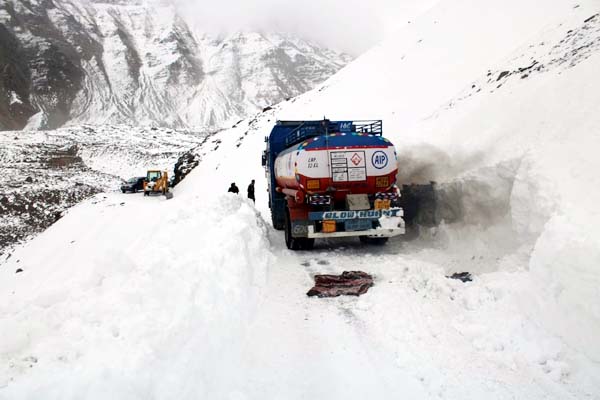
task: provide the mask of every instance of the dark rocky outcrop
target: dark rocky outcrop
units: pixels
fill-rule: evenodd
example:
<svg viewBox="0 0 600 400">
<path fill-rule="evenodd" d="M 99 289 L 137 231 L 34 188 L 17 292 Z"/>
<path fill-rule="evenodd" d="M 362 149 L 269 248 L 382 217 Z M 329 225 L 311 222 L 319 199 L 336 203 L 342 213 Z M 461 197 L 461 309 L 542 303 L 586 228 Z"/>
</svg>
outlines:
<svg viewBox="0 0 600 400">
<path fill-rule="evenodd" d="M 26 123 L 29 118 L 36 112 L 29 101 L 31 75 L 27 61 L 16 37 L 4 26 L 0 24 L 0 129 L 6 130 L 9 129 L 21 129 Z"/>
<path fill-rule="evenodd" d="M 41 127 L 52 129 L 60 126 L 68 120 L 72 103 L 83 84 L 84 72 L 80 61 L 101 54 L 101 46 L 87 34 L 86 28 L 71 15 L 61 14 L 60 29 L 47 13 L 56 11 L 56 4 L 50 0 L 39 3 L 23 0 L 18 4 L 24 10 L 17 10 L 11 1 L 2 2 L 0 8 L 10 16 L 8 23 L 0 26 L 0 80 L 6 83 L 0 87 L 0 96 L 9 101 L 14 100 L 13 91 L 21 104 L 15 102 L 9 107 L 3 119 L 8 128 L 21 129 L 32 115 L 41 111 L 45 114 L 45 121 Z"/>
</svg>

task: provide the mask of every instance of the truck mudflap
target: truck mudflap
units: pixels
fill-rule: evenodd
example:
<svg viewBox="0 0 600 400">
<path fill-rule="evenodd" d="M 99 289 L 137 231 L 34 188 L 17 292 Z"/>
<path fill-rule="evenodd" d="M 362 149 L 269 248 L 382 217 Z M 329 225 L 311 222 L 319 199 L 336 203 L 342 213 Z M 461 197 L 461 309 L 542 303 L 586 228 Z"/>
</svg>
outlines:
<svg viewBox="0 0 600 400">
<path fill-rule="evenodd" d="M 312 224 L 305 226 L 307 238 L 327 238 L 363 236 L 372 237 L 387 238 L 402 235 L 406 232 L 404 219 L 402 217 L 404 211 L 400 208 L 391 208 L 393 209 L 381 210 L 343 211 L 309 212 L 309 220 L 314 221 L 330 221 L 343 222 L 346 229 L 334 232 L 315 232 L 315 226 Z M 379 222 L 377 228 L 363 229 L 365 225 L 364 222 L 371 226 L 374 219 Z"/>
</svg>

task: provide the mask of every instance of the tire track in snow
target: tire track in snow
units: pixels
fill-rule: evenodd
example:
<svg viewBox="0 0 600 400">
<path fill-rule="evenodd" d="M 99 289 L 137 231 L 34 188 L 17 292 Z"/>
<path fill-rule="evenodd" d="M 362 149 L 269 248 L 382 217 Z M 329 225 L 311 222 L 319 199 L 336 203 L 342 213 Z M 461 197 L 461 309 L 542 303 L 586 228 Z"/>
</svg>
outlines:
<svg viewBox="0 0 600 400">
<path fill-rule="evenodd" d="M 416 379 L 409 374 L 399 375 L 394 372 L 394 360 L 382 354 L 368 334 L 365 322 L 351 310 L 354 299 L 326 299 L 308 298 L 305 294 L 312 284 L 314 273 L 330 272 L 335 273 L 339 266 L 318 262 L 326 259 L 327 253 L 316 253 L 318 258 L 310 257 L 312 261 L 309 266 L 301 266 L 309 254 L 305 253 L 294 254 L 284 249 L 277 253 L 278 261 L 270 272 L 268 286 L 265 291 L 267 295 L 246 339 L 246 353 L 242 358 L 251 364 L 244 367 L 244 371 L 253 371 L 250 376 L 244 375 L 248 386 L 238 390 L 252 398 L 252 391 L 259 387 L 268 391 L 260 393 L 262 397 L 275 398 L 285 389 L 292 393 L 304 393 L 320 399 L 332 395 L 336 398 L 356 398 L 367 396 L 373 398 L 399 397 L 407 393 L 413 393 L 418 396 L 424 394 Z"/>
</svg>

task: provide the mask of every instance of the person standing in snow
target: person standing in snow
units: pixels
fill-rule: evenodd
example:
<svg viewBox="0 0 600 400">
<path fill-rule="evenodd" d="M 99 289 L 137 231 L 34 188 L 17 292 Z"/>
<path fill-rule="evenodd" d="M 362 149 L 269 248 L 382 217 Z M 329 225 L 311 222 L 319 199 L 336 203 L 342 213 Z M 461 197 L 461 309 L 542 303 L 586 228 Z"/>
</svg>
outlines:
<svg viewBox="0 0 600 400">
<path fill-rule="evenodd" d="M 251 199 L 255 204 L 255 189 L 254 184 L 255 186 L 255 180 L 253 179 L 247 189 L 247 194 L 249 199 Z"/>
<path fill-rule="evenodd" d="M 228 190 L 228 192 L 237 194 L 239 193 L 239 189 L 235 184 L 235 182 L 233 182 Z"/>
</svg>

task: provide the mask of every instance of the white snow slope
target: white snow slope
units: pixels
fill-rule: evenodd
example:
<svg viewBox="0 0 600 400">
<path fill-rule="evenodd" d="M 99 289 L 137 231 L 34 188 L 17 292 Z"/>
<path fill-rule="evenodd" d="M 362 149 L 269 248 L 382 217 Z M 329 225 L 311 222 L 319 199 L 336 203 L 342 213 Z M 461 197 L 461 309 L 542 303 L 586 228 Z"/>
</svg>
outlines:
<svg viewBox="0 0 600 400">
<path fill-rule="evenodd" d="M 45 232 L 18 250 L 0 268 L 0 399 L 162 398 L 254 399 L 259 398 L 588 399 L 600 399 L 600 256 L 598 160 L 600 117 L 600 19 L 598 2 L 546 1 L 542 10 L 535 1 L 440 0 L 436 6 L 377 48 L 362 57 L 319 88 L 216 135 L 219 149 L 207 145 L 200 165 L 175 190 L 174 200 L 114 194 L 81 204 Z M 463 221 L 424 231 L 417 241 L 392 240 L 383 248 L 363 246 L 352 240 L 320 243 L 313 252 L 286 251 L 281 233 L 270 228 L 264 177 L 259 161 L 264 139 L 276 118 L 333 118 L 383 118 L 385 135 L 397 144 L 402 180 L 437 178 L 447 203 L 456 205 L 465 213 Z M 314 299 L 305 297 L 315 273 L 337 272 L 360 269 L 375 275 L 375 286 L 359 298 Z M 243 189 L 251 178 L 257 178 L 257 207 L 240 196 L 222 194 L 233 180 Z M 471 271 L 475 279 L 465 284 L 444 276 L 459 271 Z"/>
</svg>

